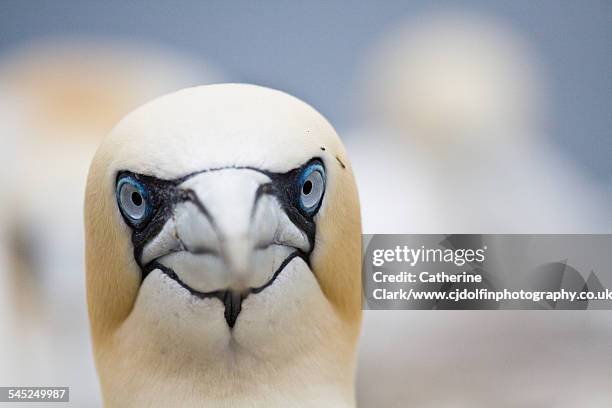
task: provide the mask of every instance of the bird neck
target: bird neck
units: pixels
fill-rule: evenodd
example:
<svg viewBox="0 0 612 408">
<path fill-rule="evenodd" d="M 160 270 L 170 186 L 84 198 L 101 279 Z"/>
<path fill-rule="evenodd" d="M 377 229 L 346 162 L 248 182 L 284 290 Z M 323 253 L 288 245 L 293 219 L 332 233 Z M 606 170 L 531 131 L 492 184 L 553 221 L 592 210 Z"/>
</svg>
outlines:
<svg viewBox="0 0 612 408">
<path fill-rule="evenodd" d="M 224 354 L 208 359 L 175 350 L 164 350 L 142 344 L 140 349 L 131 348 L 128 341 L 122 343 L 106 358 L 98 356 L 105 406 L 179 406 L 184 407 L 199 406 L 317 406 L 354 407 L 354 362 L 351 354 L 318 345 L 298 356 L 286 359 L 262 359 L 258 356 L 232 345 Z"/>
<path fill-rule="evenodd" d="M 214 406 L 326 406 L 347 407 L 354 406 L 355 333 L 347 329 L 347 324 L 331 309 L 316 315 L 327 317 L 312 326 L 304 336 L 271 335 L 262 342 L 248 342 L 253 339 L 241 337 L 240 331 L 219 336 L 210 335 L 200 337 L 190 336 L 191 333 L 165 333 L 141 319 L 127 319 L 114 335 L 96 345 L 96 359 L 106 406 Z"/>
</svg>

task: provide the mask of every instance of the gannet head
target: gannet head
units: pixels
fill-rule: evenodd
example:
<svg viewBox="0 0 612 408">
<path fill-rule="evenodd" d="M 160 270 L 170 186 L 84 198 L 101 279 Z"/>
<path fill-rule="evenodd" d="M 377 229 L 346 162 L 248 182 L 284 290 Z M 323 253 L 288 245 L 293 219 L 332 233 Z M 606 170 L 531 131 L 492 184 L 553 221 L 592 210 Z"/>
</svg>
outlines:
<svg viewBox="0 0 612 408">
<path fill-rule="evenodd" d="M 304 365 L 304 356 L 314 353 L 312 360 L 324 381 L 352 381 L 352 361 L 360 320 L 360 224 L 358 200 L 351 169 L 340 141 L 330 124 L 310 106 L 282 92 L 251 85 L 224 84 L 189 88 L 154 100 L 124 118 L 101 145 L 90 168 L 85 204 L 87 289 L 94 350 L 106 400 L 119 390 L 172 381 L 187 383 L 213 377 L 218 389 L 205 391 L 215 395 L 235 379 L 285 382 L 293 367 Z M 151 379 L 132 379 L 146 372 Z"/>
</svg>

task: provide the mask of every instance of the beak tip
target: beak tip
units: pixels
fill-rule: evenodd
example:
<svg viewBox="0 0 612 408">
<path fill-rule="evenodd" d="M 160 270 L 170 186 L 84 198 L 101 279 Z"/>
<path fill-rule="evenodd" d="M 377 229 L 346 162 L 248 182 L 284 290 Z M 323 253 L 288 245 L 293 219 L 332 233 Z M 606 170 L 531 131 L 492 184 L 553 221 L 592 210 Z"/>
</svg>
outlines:
<svg viewBox="0 0 612 408">
<path fill-rule="evenodd" d="M 227 323 L 232 330 L 240 313 L 242 301 L 243 299 L 241 294 L 229 290 L 226 291 L 224 296 L 223 301 L 225 307 L 224 316 Z"/>
</svg>

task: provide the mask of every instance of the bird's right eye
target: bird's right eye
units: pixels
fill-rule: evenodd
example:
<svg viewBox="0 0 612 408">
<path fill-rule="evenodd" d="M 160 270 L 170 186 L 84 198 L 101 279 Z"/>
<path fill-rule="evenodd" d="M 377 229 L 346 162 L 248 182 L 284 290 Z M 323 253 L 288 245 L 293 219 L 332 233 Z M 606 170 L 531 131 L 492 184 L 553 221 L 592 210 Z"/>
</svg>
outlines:
<svg viewBox="0 0 612 408">
<path fill-rule="evenodd" d="M 127 175 L 120 178 L 117 183 L 116 192 L 117 201 L 122 214 L 128 223 L 133 226 L 140 226 L 147 220 L 151 212 L 151 205 L 148 192 L 146 188 L 142 183 L 131 176 Z"/>
</svg>

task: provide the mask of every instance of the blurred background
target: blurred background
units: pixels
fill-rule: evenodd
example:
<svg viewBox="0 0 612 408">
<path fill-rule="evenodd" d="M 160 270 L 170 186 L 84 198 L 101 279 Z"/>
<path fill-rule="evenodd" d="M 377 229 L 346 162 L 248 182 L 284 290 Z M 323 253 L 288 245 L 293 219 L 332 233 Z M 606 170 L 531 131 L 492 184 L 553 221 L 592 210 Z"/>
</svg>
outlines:
<svg viewBox="0 0 612 408">
<path fill-rule="evenodd" d="M 576 2 L 540 1 L 431 3 L 423 1 L 351 2 L 169 2 L 19 1 L 1 0 L 0 9 L 0 243 L 0 385 L 70 385 L 72 406 L 100 406 L 98 386 L 91 355 L 85 305 L 81 204 L 88 163 L 101 137 L 127 112 L 151 98 L 186 86 L 218 82 L 249 82 L 281 89 L 304 99 L 328 117 L 347 145 L 360 191 L 365 233 L 612 233 L 612 4 L 604 1 Z M 359 406 L 478 407 L 608 407 L 612 401 L 612 314 L 608 312 L 486 312 L 366 311 L 360 350 L 357 384 Z"/>
</svg>

